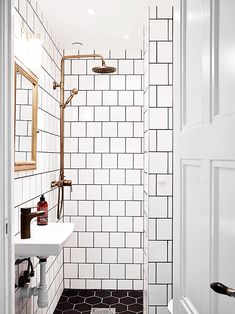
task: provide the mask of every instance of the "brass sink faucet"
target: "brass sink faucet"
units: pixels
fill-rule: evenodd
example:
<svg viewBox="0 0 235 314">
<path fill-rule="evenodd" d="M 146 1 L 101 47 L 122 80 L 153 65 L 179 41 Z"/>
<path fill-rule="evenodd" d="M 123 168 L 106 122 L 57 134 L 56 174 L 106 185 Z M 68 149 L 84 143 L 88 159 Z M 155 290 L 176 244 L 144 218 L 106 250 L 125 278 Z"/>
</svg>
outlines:
<svg viewBox="0 0 235 314">
<path fill-rule="evenodd" d="M 28 207 L 26 208 L 21 208 L 21 239 L 27 239 L 31 237 L 30 230 L 30 223 L 32 219 L 36 217 L 41 216 L 46 213 L 44 212 L 46 211 L 41 211 L 31 212 L 31 210 L 32 208 L 36 208 L 38 207 Z"/>
</svg>

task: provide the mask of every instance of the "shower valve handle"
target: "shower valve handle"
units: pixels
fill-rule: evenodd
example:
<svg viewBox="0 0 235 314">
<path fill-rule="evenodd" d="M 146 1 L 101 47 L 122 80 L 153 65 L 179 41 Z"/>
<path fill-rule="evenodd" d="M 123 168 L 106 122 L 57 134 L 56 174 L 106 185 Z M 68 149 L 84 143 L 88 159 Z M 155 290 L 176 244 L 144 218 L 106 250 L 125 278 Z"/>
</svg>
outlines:
<svg viewBox="0 0 235 314">
<path fill-rule="evenodd" d="M 230 288 L 226 286 L 219 282 L 214 282 L 210 284 L 211 289 L 217 293 L 220 294 L 226 295 L 230 297 L 235 297 L 235 289 Z"/>
</svg>

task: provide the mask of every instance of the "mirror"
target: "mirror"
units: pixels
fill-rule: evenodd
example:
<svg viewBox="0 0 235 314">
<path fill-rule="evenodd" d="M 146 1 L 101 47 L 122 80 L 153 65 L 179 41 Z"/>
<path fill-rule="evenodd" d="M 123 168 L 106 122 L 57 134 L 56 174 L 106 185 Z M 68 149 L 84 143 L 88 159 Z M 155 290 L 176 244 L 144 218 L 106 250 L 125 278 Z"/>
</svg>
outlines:
<svg viewBox="0 0 235 314">
<path fill-rule="evenodd" d="M 37 140 L 37 121 L 38 99 L 38 78 L 32 73 L 28 69 L 16 62 L 15 65 L 15 171 L 19 171 L 26 170 L 36 169 L 36 162 Z"/>
</svg>

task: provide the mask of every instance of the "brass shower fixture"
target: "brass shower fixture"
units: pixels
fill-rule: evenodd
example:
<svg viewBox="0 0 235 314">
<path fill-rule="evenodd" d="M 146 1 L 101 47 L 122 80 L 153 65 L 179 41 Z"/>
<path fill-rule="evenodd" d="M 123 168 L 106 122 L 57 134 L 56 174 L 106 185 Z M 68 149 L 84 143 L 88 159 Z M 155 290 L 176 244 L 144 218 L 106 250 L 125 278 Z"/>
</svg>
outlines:
<svg viewBox="0 0 235 314">
<path fill-rule="evenodd" d="M 72 59 L 77 59 L 98 58 L 102 60 L 102 65 L 98 67 L 94 67 L 92 70 L 93 72 L 101 74 L 108 74 L 116 72 L 116 67 L 107 66 L 104 59 L 102 55 L 98 54 L 86 54 L 82 55 L 73 55 L 63 56 L 61 60 L 61 79 L 60 83 L 53 82 L 53 89 L 60 88 L 60 168 L 59 181 L 51 181 L 51 187 L 58 187 L 58 196 L 57 215 L 57 219 L 60 219 L 63 210 L 64 200 L 64 186 L 69 186 L 72 188 L 72 180 L 65 180 L 64 171 L 64 110 L 71 101 L 74 96 L 78 94 L 78 89 L 72 89 L 71 94 L 65 102 L 64 99 L 64 66 L 65 60 Z"/>
</svg>

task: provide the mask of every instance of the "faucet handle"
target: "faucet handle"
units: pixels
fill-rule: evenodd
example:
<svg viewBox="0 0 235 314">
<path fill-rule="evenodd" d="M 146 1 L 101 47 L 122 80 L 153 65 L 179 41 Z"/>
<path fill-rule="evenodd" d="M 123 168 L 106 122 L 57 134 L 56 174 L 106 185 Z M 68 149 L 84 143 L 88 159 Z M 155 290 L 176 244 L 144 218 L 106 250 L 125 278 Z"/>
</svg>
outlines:
<svg viewBox="0 0 235 314">
<path fill-rule="evenodd" d="M 36 208 L 38 207 L 35 206 L 31 206 L 33 207 L 22 207 L 21 210 L 21 214 L 27 214 L 31 213 L 31 209 Z"/>
</svg>

